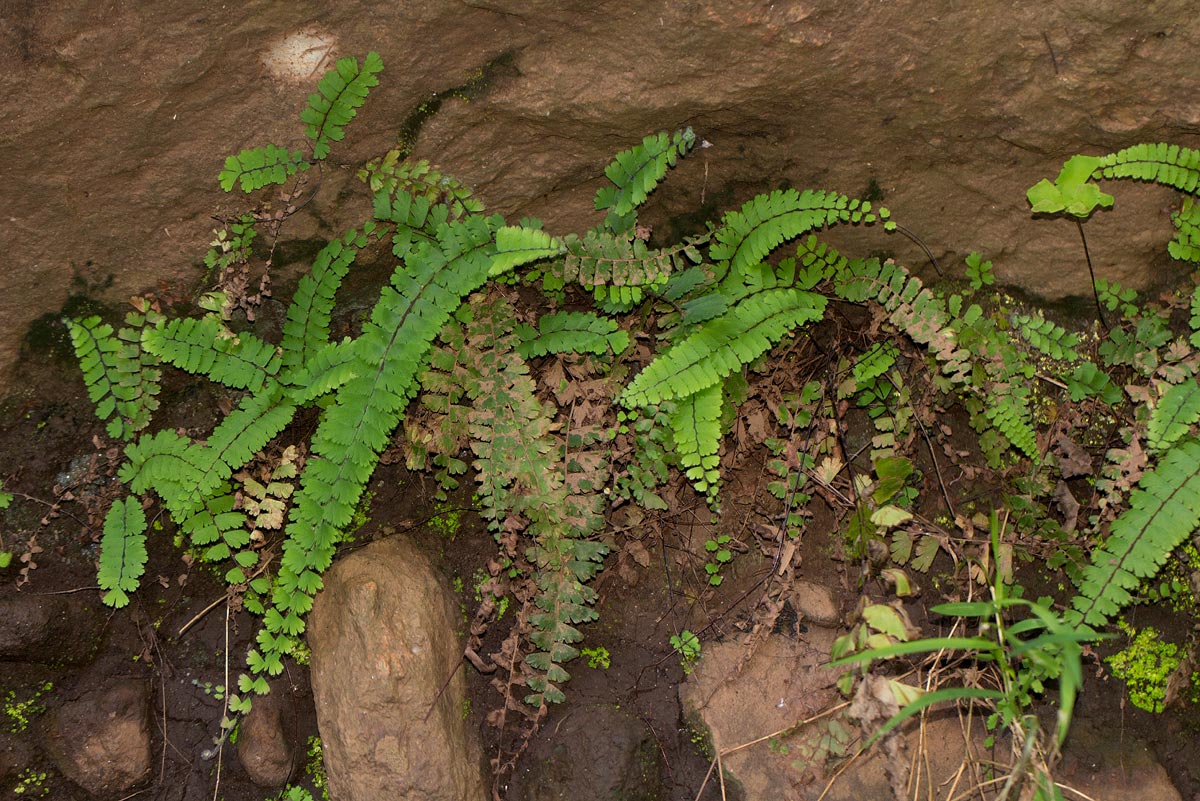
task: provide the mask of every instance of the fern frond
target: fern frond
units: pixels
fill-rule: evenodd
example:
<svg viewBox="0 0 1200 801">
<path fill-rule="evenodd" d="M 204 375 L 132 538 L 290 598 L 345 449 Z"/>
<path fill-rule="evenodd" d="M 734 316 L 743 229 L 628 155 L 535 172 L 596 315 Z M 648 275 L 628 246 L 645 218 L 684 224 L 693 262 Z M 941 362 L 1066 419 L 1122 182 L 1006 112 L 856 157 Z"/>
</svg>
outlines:
<svg viewBox="0 0 1200 801">
<path fill-rule="evenodd" d="M 1195 192 L 1200 181 L 1200 151 L 1165 143 L 1141 143 L 1101 157 L 1093 172 L 1095 178 L 1103 177 L 1107 179 L 1126 178 L 1163 184 L 1190 194 Z"/>
<path fill-rule="evenodd" d="M 265 147 L 241 150 L 237 155 L 226 157 L 224 168 L 219 174 L 218 181 L 223 191 L 230 192 L 236 182 L 244 193 L 249 193 L 269 185 L 282 185 L 298 171 L 307 170 L 310 166 L 300 150 L 290 151 L 286 148 L 270 144 Z"/>
<path fill-rule="evenodd" d="M 376 203 L 387 202 L 401 192 L 424 198 L 429 204 L 441 204 L 447 207 L 453 219 L 459 219 L 467 214 L 480 213 L 484 210 L 483 203 L 473 196 L 472 190 L 457 179 L 434 169 L 427 160 L 408 161 L 401 150 L 393 149 L 381 158 L 368 162 L 357 174 L 359 179 L 365 181 L 376 198 Z"/>
<path fill-rule="evenodd" d="M 870 203 L 832 192 L 807 190 L 803 192 L 789 189 L 756 196 L 739 210 L 726 213 L 722 220 L 722 226 L 715 232 L 709 254 L 716 263 L 716 279 L 739 281 L 748 269 L 760 262 L 781 243 L 810 231 L 841 222 L 872 224 L 888 217 L 888 210 L 881 208 L 874 213 Z"/>
<path fill-rule="evenodd" d="M 994 387 L 991 391 L 984 412 L 986 418 L 1016 449 L 1036 462 L 1040 459 L 1032 414 L 1029 404 L 1028 389 L 1022 385 Z"/>
<path fill-rule="evenodd" d="M 490 276 L 498 276 L 508 272 L 517 266 L 538 260 L 555 257 L 563 251 L 562 244 L 555 238 L 540 230 L 518 226 L 505 226 L 496 231 L 496 251 L 490 270 Z"/>
<path fill-rule="evenodd" d="M 281 359 L 275 347 L 246 332 L 235 335 L 226 329 L 220 319 L 213 314 L 200 318 L 177 318 L 146 332 L 145 347 L 161 359 L 191 373 L 204 374 L 212 380 L 236 389 L 261 390 L 279 370 Z"/>
<path fill-rule="evenodd" d="M 288 384 L 287 395 L 292 403 L 302 406 L 340 388 L 360 373 L 359 362 L 351 340 L 349 336 L 339 343 L 330 342 L 318 350 L 300 366 L 288 371 L 285 378 Z"/>
<path fill-rule="evenodd" d="M 313 159 L 322 160 L 328 155 L 331 141 L 340 141 L 344 136 L 344 127 L 356 116 L 357 110 L 363 103 L 371 88 L 378 85 L 377 74 L 383 70 L 383 62 L 379 55 L 372 51 L 366 56 L 360 72 L 357 60 L 351 57 L 341 59 L 318 81 L 317 92 L 309 96 L 307 108 L 301 113 L 301 121 L 306 123 L 306 134 L 313 142 Z"/>
<path fill-rule="evenodd" d="M 1036 316 L 1015 314 L 1011 317 L 1014 327 L 1030 345 L 1053 359 L 1072 362 L 1079 360 L 1080 356 L 1074 348 L 1079 344 L 1079 337 L 1040 315 Z"/>
<path fill-rule="evenodd" d="M 658 356 L 626 387 L 621 396 L 621 403 L 627 407 L 650 406 L 675 398 L 688 396 L 711 386 L 761 355 L 793 328 L 821 318 L 827 302 L 823 296 L 795 289 L 773 289 L 748 297 L 721 316 L 706 322 L 699 329 Z"/>
<path fill-rule="evenodd" d="M 392 286 L 386 287 L 353 347 L 358 361 L 357 374 L 336 392 L 334 405 L 327 409 L 312 439 L 312 457 L 305 468 L 289 521 L 282 563 L 272 595 L 277 614 L 267 620 L 271 632 L 294 634 L 304 629 L 300 616 L 311 608 L 311 596 L 321 585 L 319 575 L 332 561 L 333 551 L 389 438 L 416 387 L 416 378 L 435 337 L 465 296 L 486 281 L 494 252 L 493 233 L 498 221 L 472 216 L 460 222 L 443 224 L 438 232 L 438 246 L 424 245 L 393 273 Z"/>
<path fill-rule="evenodd" d="M 710 502 L 716 499 L 720 478 L 719 464 L 720 422 L 724 394 L 722 384 L 716 383 L 687 397 L 677 400 L 674 412 L 669 415 L 675 449 L 681 467 L 698 492 L 705 495 Z"/>
<path fill-rule="evenodd" d="M 573 235 L 565 238 L 564 243 L 567 254 L 561 264 L 561 281 L 577 283 L 590 290 L 606 287 L 621 287 L 636 291 L 634 302 L 641 301 L 641 287 L 662 287 L 674 270 L 685 269 L 688 263 L 698 264 L 702 258 L 696 246 L 703 238 L 686 241 L 675 248 L 651 249 L 640 239 L 624 234 L 613 234 L 602 231 L 590 231 L 582 238 Z"/>
<path fill-rule="evenodd" d="M 605 354 L 611 351 L 619 355 L 629 344 L 629 336 L 615 321 L 585 312 L 561 312 L 543 315 L 539 318 L 537 330 L 529 326 L 518 326 L 523 341 L 517 347 L 518 353 L 526 359 L 542 356 L 551 353 L 580 353 Z"/>
<path fill-rule="evenodd" d="M 151 413 L 157 408 L 160 376 L 157 358 L 142 346 L 146 333 L 162 321 L 161 315 L 151 309 L 144 299 L 134 299 L 135 309 L 126 315 L 126 326 L 114 335 L 113 328 L 95 316 L 77 321 L 66 321 L 74 350 L 97 416 L 102 422 L 107 421 L 106 431 L 115 439 L 129 440 L 149 423 Z"/>
<path fill-rule="evenodd" d="M 100 562 L 97 579 L 101 589 L 106 591 L 102 601 L 107 605 L 116 608 L 127 606 L 129 599 L 128 593 L 137 590 L 148 557 L 145 544 L 146 519 L 138 498 L 130 497 L 114 502 L 106 516 L 101 543 Z"/>
<path fill-rule="evenodd" d="M 1152 413 L 1147 426 L 1147 443 L 1152 453 L 1158 453 L 1166 450 L 1187 433 L 1192 425 L 1200 418 L 1200 386 L 1194 378 L 1190 377 L 1181 383 L 1170 387 L 1161 398 Z"/>
<path fill-rule="evenodd" d="M 1107 542 L 1092 555 L 1092 563 L 1083 569 L 1079 585 L 1080 594 L 1073 601 L 1074 607 L 1086 625 L 1101 627 L 1133 600 L 1132 593 L 1142 581 L 1155 575 L 1174 549 L 1189 537 L 1200 524 L 1200 442 L 1191 437 L 1180 441 L 1165 454 L 1154 469 L 1143 474 L 1129 501 L 1129 509 L 1113 521 Z"/>
<path fill-rule="evenodd" d="M 281 367 L 286 371 L 305 364 L 329 343 L 329 326 L 336 293 L 360 249 L 367 245 L 368 237 L 375 233 L 375 222 L 366 222 L 361 234 L 352 229 L 339 239 L 334 239 L 319 252 L 310 270 L 300 279 L 282 327 L 281 350 Z"/>
<path fill-rule="evenodd" d="M 1177 232 L 1174 238 L 1168 244 L 1168 251 L 1173 258 L 1185 261 L 1200 262 L 1200 206 L 1191 195 L 1184 199 L 1181 210 L 1173 213 L 1171 218 Z"/>
<path fill-rule="evenodd" d="M 665 175 L 668 168 L 674 166 L 678 158 L 687 154 L 696 141 L 691 127 L 671 134 L 663 132 L 645 137 L 641 144 L 617 154 L 604 173 L 614 186 L 601 188 L 595 196 L 595 208 L 599 211 L 609 210 L 603 226 L 618 233 L 633 229 L 633 213 L 644 201 Z"/>
</svg>

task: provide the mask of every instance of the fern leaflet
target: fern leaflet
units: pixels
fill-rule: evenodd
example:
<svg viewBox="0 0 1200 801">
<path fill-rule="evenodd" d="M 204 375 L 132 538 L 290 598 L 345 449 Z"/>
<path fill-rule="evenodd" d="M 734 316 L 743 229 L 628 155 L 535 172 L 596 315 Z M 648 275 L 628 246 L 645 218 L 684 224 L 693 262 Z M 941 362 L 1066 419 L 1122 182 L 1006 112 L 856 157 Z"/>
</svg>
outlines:
<svg viewBox="0 0 1200 801">
<path fill-rule="evenodd" d="M 1170 387 L 1162 397 L 1154 409 L 1147 426 L 1147 439 L 1150 450 L 1156 453 L 1166 450 L 1187 433 L 1191 425 L 1200 419 L 1200 386 L 1194 378 L 1189 378 L 1183 382 Z"/>
<path fill-rule="evenodd" d="M 344 128 L 356 115 L 357 109 L 361 107 L 371 88 L 378 85 L 377 74 L 383 70 L 383 61 L 377 53 L 371 52 L 365 57 L 361 72 L 357 60 L 351 57 L 341 59 L 319 81 L 316 93 L 310 95 L 306 109 L 301 113 L 301 121 L 306 123 L 306 134 L 313 142 L 313 159 L 322 160 L 328 155 L 331 141 L 340 141 L 344 136 Z"/>
<path fill-rule="evenodd" d="M 543 231 L 521 226 L 505 226 L 496 231 L 496 251 L 490 270 L 490 276 L 497 276 L 508 272 L 517 266 L 546 258 L 551 258 L 562 252 L 562 247 L 559 241 Z"/>
<path fill-rule="evenodd" d="M 1013 325 L 1032 346 L 1054 359 L 1073 362 L 1080 358 L 1074 347 L 1080 343 L 1077 334 L 1069 333 L 1062 327 L 1043 317 L 1018 314 L 1013 314 L 1012 319 Z"/>
<path fill-rule="evenodd" d="M 629 336 L 613 320 L 584 312 L 561 312 L 543 315 L 538 321 L 538 329 L 527 325 L 517 326 L 522 340 L 517 348 L 518 354 L 527 359 L 553 353 L 589 353 L 601 355 L 610 351 L 619 355 L 629 344 Z"/>
<path fill-rule="evenodd" d="M 188 372 L 203 374 L 215 381 L 236 389 L 260 390 L 279 370 L 281 360 L 276 348 L 264 342 L 248 332 L 236 335 L 228 331 L 216 315 L 207 315 L 201 318 L 178 318 L 147 332 L 145 339 L 146 348 L 163 360 Z"/>
<path fill-rule="evenodd" d="M 1173 550 L 1195 531 L 1200 522 L 1200 443 L 1191 437 L 1180 441 L 1164 455 L 1154 470 L 1145 473 L 1130 498 L 1130 508 L 1113 522 L 1107 543 L 1093 554 L 1091 565 L 1084 568 L 1079 583 L 1080 595 L 1072 602 L 1083 622 L 1099 628 L 1133 600 L 1131 593 L 1143 580 L 1154 576 Z"/>
<path fill-rule="evenodd" d="M 124 607 L 130 601 L 128 593 L 137 589 L 148 556 L 145 546 L 145 532 L 147 524 L 140 502 L 137 498 L 131 497 L 114 502 L 106 515 L 101 543 L 100 566 L 97 576 L 100 588 L 106 592 L 102 599 L 104 603 L 115 608 Z"/>
<path fill-rule="evenodd" d="M 225 192 L 231 191 L 234 185 L 238 184 L 243 192 L 249 193 L 268 185 L 282 185 L 298 171 L 307 170 L 310 165 L 300 150 L 290 151 L 286 148 L 269 144 L 265 147 L 243 150 L 236 155 L 227 157 L 224 166 L 218 177 L 219 184 Z"/>
<path fill-rule="evenodd" d="M 621 396 L 621 403 L 627 407 L 655 405 L 665 400 L 691 395 L 711 386 L 761 355 L 793 328 L 821 318 L 827 302 L 823 296 L 795 289 L 772 289 L 749 297 L 719 317 L 708 321 L 697 330 L 654 359 L 626 388 Z"/>
<path fill-rule="evenodd" d="M 716 383 L 678 401 L 670 419 L 675 448 L 681 467 L 697 491 L 705 495 L 711 503 L 716 497 L 720 479 L 719 465 L 720 421 L 724 393 L 722 383 Z"/>
<path fill-rule="evenodd" d="M 617 154 L 614 160 L 605 170 L 605 174 L 614 186 L 599 189 L 595 198 L 595 208 L 600 211 L 609 210 L 603 226 L 618 233 L 633 229 L 634 210 L 641 205 L 680 156 L 686 155 L 695 143 L 695 135 L 690 127 L 670 135 L 662 132 L 645 137 L 641 144 Z"/>
</svg>

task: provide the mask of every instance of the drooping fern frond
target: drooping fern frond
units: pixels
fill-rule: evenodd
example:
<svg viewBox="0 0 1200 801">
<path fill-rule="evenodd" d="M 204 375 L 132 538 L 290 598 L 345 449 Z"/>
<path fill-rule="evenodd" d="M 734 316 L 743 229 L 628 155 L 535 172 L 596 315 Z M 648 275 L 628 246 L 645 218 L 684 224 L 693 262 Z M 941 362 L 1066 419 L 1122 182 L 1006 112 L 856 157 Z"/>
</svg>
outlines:
<svg viewBox="0 0 1200 801">
<path fill-rule="evenodd" d="M 522 340 L 516 349 L 522 358 L 528 359 L 554 353 L 589 353 L 601 355 L 610 352 L 621 354 L 629 344 L 629 335 L 620 328 L 616 321 L 585 312 L 560 312 L 543 315 L 539 319 L 536 329 L 528 325 L 517 326 L 517 330 Z"/>
<path fill-rule="evenodd" d="M 1173 187 L 1187 193 L 1194 193 L 1200 183 L 1200 151 L 1165 143 L 1141 143 L 1101 157 L 1092 174 L 1093 178 L 1117 179 L 1124 178 L 1153 182 Z"/>
<path fill-rule="evenodd" d="M 720 482 L 719 453 L 721 434 L 720 419 L 724 397 L 723 384 L 717 383 L 690 395 L 677 400 L 670 421 L 675 451 L 682 469 L 697 491 L 705 496 L 710 502 L 715 501 Z"/>
<path fill-rule="evenodd" d="M 281 360 L 276 348 L 247 332 L 236 335 L 226 329 L 218 316 L 209 314 L 201 318 L 177 318 L 146 332 L 145 347 L 161 359 L 188 372 L 202 374 L 217 382 L 236 389 L 260 390 L 279 370 Z"/>
<path fill-rule="evenodd" d="M 1092 556 L 1092 564 L 1084 568 L 1073 605 L 1083 623 L 1099 628 L 1133 600 L 1132 594 L 1142 581 L 1155 575 L 1174 549 L 1190 536 L 1200 524 L 1200 442 L 1188 436 L 1180 441 L 1165 454 L 1154 469 L 1143 474 L 1129 501 L 1129 509 L 1113 521 L 1108 539 Z"/>
<path fill-rule="evenodd" d="M 579 654 L 573 644 L 583 638 L 575 625 L 595 619 L 595 591 L 585 585 L 598 571 L 607 547 L 586 538 L 603 524 L 598 485 L 586 490 L 567 481 L 568 460 L 562 460 L 552 417 L 537 399 L 527 365 L 517 352 L 514 312 L 504 300 L 496 299 L 476 302 L 463 346 L 469 355 L 458 362 L 471 403 L 470 426 L 483 514 L 495 532 L 527 520 L 526 534 L 534 540 L 526 556 L 536 569 L 537 611 L 530 616 L 532 651 L 525 660 L 535 673 L 526 680 L 531 691 L 524 701 L 536 708 L 566 699 L 560 685 L 570 678 L 563 665 Z"/>
<path fill-rule="evenodd" d="M 691 127 L 671 134 L 661 132 L 645 137 L 641 143 L 616 155 L 613 162 L 606 168 L 605 174 L 614 186 L 598 189 L 595 199 L 595 209 L 608 212 L 603 224 L 608 230 L 618 233 L 632 230 L 636 217 L 634 213 L 665 175 L 668 168 L 674 166 L 678 158 L 687 154 L 696 141 Z"/>
<path fill-rule="evenodd" d="M 464 297 L 485 282 L 495 249 L 493 234 L 499 224 L 497 219 L 471 217 L 439 227 L 437 245 L 423 245 L 393 273 L 391 286 L 385 287 L 360 337 L 352 344 L 358 363 L 355 376 L 335 392 L 335 401 L 325 412 L 312 440 L 312 457 L 305 468 L 289 521 L 281 566 L 273 593 L 274 613 L 266 619 L 270 633 L 293 635 L 304 629 L 300 616 L 310 609 L 313 595 L 321 586 L 319 574 L 330 565 L 336 545 L 391 434 L 400 422 L 434 338 Z"/>
<path fill-rule="evenodd" d="M 308 104 L 301 115 L 301 121 L 307 124 L 305 133 L 313 142 L 313 159 L 322 160 L 329 154 L 330 142 L 340 141 L 344 136 L 344 128 L 356 115 L 357 109 L 361 107 L 371 88 L 378 85 L 377 74 L 383 70 L 383 62 L 379 55 L 372 51 L 366 57 L 360 71 L 357 60 L 351 57 L 340 59 L 319 81 L 316 92 L 308 97 Z"/>
<path fill-rule="evenodd" d="M 113 608 L 122 608 L 129 603 L 129 593 L 137 589 L 148 557 L 145 544 L 146 519 L 138 498 L 130 497 L 114 502 L 106 515 L 101 543 L 100 564 L 97 576 L 101 589 L 106 591 L 102 601 Z"/>
<path fill-rule="evenodd" d="M 311 166 L 300 150 L 290 151 L 286 148 L 269 144 L 264 147 L 243 150 L 236 155 L 227 157 L 225 161 L 224 169 L 219 173 L 218 180 L 222 189 L 228 193 L 237 183 L 243 192 L 249 193 L 270 185 L 282 185 L 298 171 L 305 171 Z"/>
<path fill-rule="evenodd" d="M 789 189 L 756 196 L 739 210 L 726 213 L 714 235 L 709 255 L 716 265 L 716 279 L 738 282 L 748 269 L 760 262 L 781 243 L 811 231 L 842 222 L 872 224 L 886 219 L 889 215 L 885 208 L 873 213 L 870 203 L 832 192 L 808 190 L 801 192 Z M 894 226 L 889 222 L 885 222 L 885 227 Z"/>
<path fill-rule="evenodd" d="M 131 300 L 135 309 L 126 315 L 126 325 L 114 335 L 112 327 L 94 316 L 78 321 L 66 321 L 73 347 L 98 418 L 107 422 L 106 432 L 115 439 L 129 440 L 149 423 L 151 414 L 158 406 L 160 374 L 157 357 L 143 346 L 146 334 L 162 322 L 163 318 L 143 297 Z"/>
<path fill-rule="evenodd" d="M 1159 453 L 1169 448 L 1189 431 L 1190 427 L 1200 418 L 1200 386 L 1194 378 L 1190 377 L 1181 383 L 1170 387 L 1161 398 L 1152 413 L 1147 426 L 1147 443 L 1152 453 Z"/>
<path fill-rule="evenodd" d="M 811 292 L 785 288 L 768 290 L 747 298 L 724 314 L 706 322 L 697 330 L 654 359 L 626 388 L 621 396 L 621 403 L 628 408 L 655 405 L 663 401 L 687 396 L 709 387 L 760 356 L 792 329 L 821 318 L 826 307 L 826 298 Z"/>
</svg>

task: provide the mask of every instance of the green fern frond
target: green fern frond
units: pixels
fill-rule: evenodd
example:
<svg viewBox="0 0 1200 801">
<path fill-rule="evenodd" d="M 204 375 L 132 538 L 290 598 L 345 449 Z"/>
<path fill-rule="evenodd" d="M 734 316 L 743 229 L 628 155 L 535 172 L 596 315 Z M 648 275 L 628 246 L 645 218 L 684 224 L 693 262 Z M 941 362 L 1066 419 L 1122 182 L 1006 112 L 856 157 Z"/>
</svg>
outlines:
<svg viewBox="0 0 1200 801">
<path fill-rule="evenodd" d="M 376 223 L 366 222 L 361 234 L 352 229 L 339 239 L 334 239 L 318 253 L 310 270 L 300 279 L 282 327 L 281 352 L 281 367 L 287 371 L 305 364 L 329 342 L 329 326 L 336 293 L 359 251 L 376 231 Z"/>
<path fill-rule="evenodd" d="M 674 166 L 678 158 L 687 154 L 696 141 L 691 127 L 669 135 L 663 132 L 645 137 L 641 144 L 617 154 L 604 173 L 614 186 L 601 188 L 595 196 L 595 208 L 599 211 L 609 210 L 603 225 L 609 230 L 619 233 L 633 229 L 634 210 L 642 204 L 665 175 L 668 168 Z"/>
<path fill-rule="evenodd" d="M 722 384 L 718 383 L 678 400 L 670 419 L 676 455 L 685 474 L 699 493 L 704 494 L 710 502 L 715 501 L 720 481 L 719 460 L 719 448 L 721 435 L 720 420 L 724 396 Z"/>
<path fill-rule="evenodd" d="M 509 272 L 517 266 L 531 262 L 554 257 L 562 253 L 563 248 L 559 240 L 540 230 L 518 226 L 505 226 L 496 231 L 496 251 L 489 274 L 494 277 Z"/>
<path fill-rule="evenodd" d="M 161 375 L 158 366 L 158 359 L 143 346 L 146 333 L 162 322 L 162 316 L 153 310 L 144 299 L 134 299 L 135 310 L 126 315 L 126 325 L 114 335 L 112 327 L 94 316 L 78 321 L 65 320 L 73 347 L 98 419 L 107 422 L 106 430 L 113 439 L 129 440 L 149 424 L 151 414 L 159 405 L 157 397 Z"/>
<path fill-rule="evenodd" d="M 301 113 L 301 121 L 307 124 L 305 133 L 313 142 L 313 159 L 322 160 L 328 155 L 331 141 L 340 141 L 344 136 L 344 127 L 356 116 L 357 110 L 363 103 L 371 88 L 378 85 L 377 74 L 383 70 L 383 61 L 377 53 L 371 52 L 366 56 L 360 72 L 357 60 L 351 57 L 341 59 L 318 81 L 317 92 L 309 96 L 307 108 Z"/>
<path fill-rule="evenodd" d="M 1028 391 L 1024 386 L 1000 386 L 992 389 L 984 411 L 986 418 L 1016 449 L 1036 462 L 1040 459 L 1031 410 L 1029 406 Z"/>
<path fill-rule="evenodd" d="M 691 238 L 672 248 L 651 249 L 642 240 L 627 234 L 614 234 L 603 231 L 590 231 L 582 238 L 572 235 L 565 238 L 564 243 L 567 252 L 565 258 L 555 265 L 557 279 L 563 282 L 575 283 L 594 291 L 598 300 L 612 298 L 618 302 L 640 303 L 645 288 L 656 289 L 663 287 L 672 273 L 700 263 L 702 258 L 697 246 L 705 240 L 706 236 Z"/>
<path fill-rule="evenodd" d="M 1073 348 L 1080 343 L 1079 337 L 1040 315 L 1036 316 L 1015 314 L 1011 318 L 1015 329 L 1020 333 L 1025 340 L 1038 350 L 1056 360 L 1073 362 L 1079 360 L 1079 353 Z"/>
<path fill-rule="evenodd" d="M 1144 474 L 1130 497 L 1128 510 L 1113 521 L 1108 539 L 1103 547 L 1092 554 L 1092 564 L 1084 568 L 1079 585 L 1080 593 L 1072 603 L 1084 623 L 1099 628 L 1133 600 L 1132 593 L 1143 581 L 1155 575 L 1174 549 L 1192 535 L 1200 523 L 1200 442 L 1190 437 L 1180 441 L 1165 454 L 1154 469 Z"/>
<path fill-rule="evenodd" d="M 311 596 L 321 585 L 319 575 L 332 561 L 333 551 L 389 438 L 401 419 L 433 341 L 463 297 L 486 282 L 494 251 L 493 233 L 498 221 L 474 217 L 440 226 L 437 246 L 424 245 L 393 273 L 392 286 L 386 287 L 353 347 L 358 361 L 357 374 L 336 392 L 334 404 L 327 409 L 312 439 L 312 457 L 303 473 L 289 522 L 282 563 L 273 593 L 277 615 L 268 619 L 268 629 L 293 635 L 304 628 L 299 616 L 311 608 Z"/>
<path fill-rule="evenodd" d="M 1200 348 L 1200 286 L 1197 286 L 1193 291 L 1190 304 L 1189 326 L 1191 330 L 1189 338 L 1189 343 L 1195 347 Z"/>
<path fill-rule="evenodd" d="M 1068 378 L 1068 386 L 1069 396 L 1072 401 L 1078 402 L 1089 396 L 1097 396 L 1110 406 L 1114 406 L 1120 402 L 1124 396 L 1120 388 L 1115 385 L 1107 374 L 1102 371 L 1092 361 L 1083 361 Z"/>
<path fill-rule="evenodd" d="M 102 602 L 117 609 L 129 604 L 129 593 L 137 590 L 148 557 L 145 545 L 145 532 L 147 524 L 139 499 L 134 496 L 113 502 L 106 516 L 101 543 L 100 562 L 97 578 L 101 589 L 106 591 Z"/>
<path fill-rule="evenodd" d="M 621 403 L 628 408 L 655 405 L 665 400 L 688 396 L 711 386 L 760 356 L 792 329 L 821 318 L 827 302 L 823 296 L 795 289 L 773 289 L 747 298 L 724 314 L 703 324 L 699 329 L 654 359 L 621 394 Z"/>
<path fill-rule="evenodd" d="M 1156 453 L 1165 451 L 1187 433 L 1192 425 L 1200 418 L 1200 386 L 1194 378 L 1189 378 L 1181 383 L 1170 387 L 1161 398 L 1153 411 L 1147 426 L 1147 440 L 1150 450 Z"/>
<path fill-rule="evenodd" d="M 1103 177 L 1107 179 L 1124 178 L 1153 182 L 1173 187 L 1187 193 L 1194 193 L 1200 181 L 1200 151 L 1165 143 L 1141 143 L 1101 157 L 1093 172 L 1093 178 Z"/>
<path fill-rule="evenodd" d="M 1200 206 L 1191 195 L 1184 199 L 1181 210 L 1172 214 L 1171 218 L 1177 232 L 1174 238 L 1168 244 L 1169 253 L 1173 258 L 1184 261 L 1200 262 Z"/>
<path fill-rule="evenodd" d="M 218 179 L 221 188 L 228 193 L 238 183 L 242 191 L 248 194 L 269 185 L 282 185 L 298 171 L 307 170 L 310 166 L 300 150 L 290 151 L 286 148 L 270 144 L 264 147 L 243 150 L 235 156 L 226 157 L 224 168 L 219 174 Z"/>
<path fill-rule="evenodd" d="M 739 281 L 747 270 L 760 262 L 781 243 L 810 231 L 841 222 L 871 224 L 887 219 L 888 211 L 882 208 L 873 213 L 870 203 L 832 192 L 807 190 L 803 192 L 788 189 L 757 196 L 742 206 L 741 210 L 728 212 L 723 218 L 721 227 L 715 232 L 709 254 L 716 264 L 716 279 Z"/>
<path fill-rule="evenodd" d="M 276 348 L 247 332 L 235 335 L 227 330 L 217 315 L 207 315 L 201 318 L 177 318 L 148 331 L 145 336 L 145 347 L 161 359 L 188 372 L 202 374 L 217 382 L 236 389 L 260 390 L 280 370 L 281 358 Z"/>
<path fill-rule="evenodd" d="M 629 344 L 629 336 L 615 321 L 585 312 L 558 312 L 539 317 L 537 330 L 528 325 L 518 327 L 522 340 L 516 351 L 525 359 L 543 356 L 550 353 L 589 353 L 601 355 L 610 352 L 621 354 Z"/>
<path fill-rule="evenodd" d="M 296 405 L 303 406 L 342 387 L 361 372 L 358 359 L 351 340 L 348 336 L 340 343 L 330 342 L 316 352 L 300 366 L 288 371 L 284 377 L 288 385 L 286 392 L 290 401 Z"/>
</svg>

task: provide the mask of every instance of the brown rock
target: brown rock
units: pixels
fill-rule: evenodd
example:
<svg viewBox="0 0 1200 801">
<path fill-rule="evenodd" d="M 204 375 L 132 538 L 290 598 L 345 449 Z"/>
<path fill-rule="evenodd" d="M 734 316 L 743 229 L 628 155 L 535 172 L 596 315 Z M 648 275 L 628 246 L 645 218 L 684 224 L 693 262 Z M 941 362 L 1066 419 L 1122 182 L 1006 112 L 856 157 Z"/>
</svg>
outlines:
<svg viewBox="0 0 1200 801">
<path fill-rule="evenodd" d="M 99 643 L 102 626 L 93 606 L 83 599 L 69 596 L 35 596 L 29 592 L 0 597 L 0 619 L 5 623 L 0 628 L 0 660 L 14 660 L 45 663 L 72 663 L 86 660 L 93 655 Z"/>
<path fill-rule="evenodd" d="M 1051 297 L 1089 292 L 1089 279 L 1074 224 L 1032 219 L 1023 193 L 1036 180 L 1054 177 L 1069 154 L 1106 152 L 1140 141 L 1170 140 L 1196 148 L 1200 106 L 1193 98 L 1197 28 L 1189 0 L 1140 4 L 1070 0 L 1049 4 L 1024 0 L 998 7 L 982 0 L 887 3 L 835 0 L 767 4 L 718 0 L 627 0 L 598 4 L 527 0 L 329 5 L 316 18 L 306 6 L 254 0 L 216 10 L 207 0 L 104 6 L 77 0 L 65 4 L 21 4 L 0 26 L 0 82 L 15 103 L 2 134 L 6 224 L 0 230 L 0 252 L 21 254 L 21 267 L 0 274 L 0 375 L 8 371 L 30 322 L 63 306 L 75 271 L 94 285 L 115 276 L 103 299 L 116 302 L 163 279 L 191 284 L 212 232 L 211 214 L 245 207 L 216 188 L 214 177 L 224 156 L 266 142 L 298 147 L 304 140 L 297 117 L 321 68 L 306 61 L 301 83 L 279 77 L 271 53 L 288 35 L 303 34 L 330 58 L 378 49 L 388 67 L 333 161 L 351 165 L 387 149 L 408 115 L 435 92 L 441 92 L 416 140 L 416 153 L 474 185 L 489 207 L 513 219 L 537 213 L 556 234 L 596 223 L 591 199 L 608 158 L 650 132 L 691 124 L 713 147 L 686 160 L 656 199 L 656 223 L 669 231 L 671 218 L 701 210 L 706 218 L 782 183 L 862 194 L 874 180 L 896 220 L 919 235 L 952 275 L 972 248 L 994 258 L 999 279 Z M 1117 198 L 1115 212 L 1089 220 L 1086 232 L 1099 275 L 1139 288 L 1184 271 L 1164 266 L 1170 191 L 1123 182 L 1109 185 Z M 367 204 L 318 201 L 285 228 L 288 241 L 335 235 L 370 211 Z M 903 262 L 924 266 L 924 254 L 905 239 L 871 234 L 866 250 L 892 249 Z M 471 92 L 447 93 L 507 52 L 509 64 Z M 325 172 L 326 201 L 347 185 L 348 170 Z"/>
<path fill-rule="evenodd" d="M 255 699 L 252 709 L 242 721 L 239 727 L 237 744 L 239 761 L 253 782 L 261 787 L 274 788 L 284 785 L 290 776 L 293 766 L 294 752 L 288 741 L 283 724 L 283 702 L 282 691 L 274 688 L 268 695 Z"/>
<path fill-rule="evenodd" d="M 341 801 L 374 801 L 386 798 L 418 798 L 428 801 L 466 801 L 485 798 L 479 743 L 468 734 L 461 712 L 466 693 L 465 676 L 459 671 L 439 699 L 437 695 L 462 658 L 462 647 L 455 634 L 457 620 L 451 595 L 426 557 L 407 540 L 397 536 L 370 545 L 335 564 L 326 575 L 309 620 L 309 642 L 312 648 L 312 684 L 331 796 Z"/>
<path fill-rule="evenodd" d="M 143 681 L 136 679 L 112 679 L 98 687 L 87 690 L 78 697 L 64 703 L 52 713 L 49 729 L 48 747 L 61 772 L 94 796 L 108 796 L 127 790 L 143 779 L 150 770 L 151 752 L 147 690 Z"/>
</svg>

